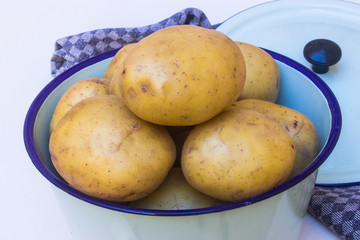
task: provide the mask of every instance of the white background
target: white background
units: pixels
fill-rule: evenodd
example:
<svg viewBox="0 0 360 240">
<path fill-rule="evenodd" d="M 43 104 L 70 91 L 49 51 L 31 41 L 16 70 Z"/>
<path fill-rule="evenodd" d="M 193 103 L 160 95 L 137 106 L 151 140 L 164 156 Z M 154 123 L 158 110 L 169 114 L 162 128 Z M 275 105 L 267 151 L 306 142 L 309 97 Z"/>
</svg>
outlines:
<svg viewBox="0 0 360 240">
<path fill-rule="evenodd" d="M 1 111 L 0 152 L 1 165 L 0 182 L 1 195 L 0 200 L 0 238 L 4 240 L 21 240 L 26 239 L 49 240 L 62 240 L 73 239 L 67 223 L 63 217 L 54 193 L 54 189 L 48 181 L 40 174 L 32 164 L 25 150 L 23 140 L 23 125 L 26 113 L 32 101 L 41 89 L 51 80 L 50 71 L 50 59 L 54 49 L 54 43 L 58 38 L 82 32 L 101 28 L 122 27 L 134 27 L 146 25 L 158 22 L 187 7 L 195 7 L 203 10 L 212 24 L 221 22 L 242 10 L 267 1 L 263 0 L 223 0 L 210 3 L 209 0 L 188 1 L 146 0 L 139 1 L 107 0 L 57 0 L 53 1 L 39 0 L 0 0 L 0 79 L 1 83 L 0 106 Z M 299 240 L 305 240 L 338 239 L 309 215 L 304 220 L 302 231 Z M 360 0 L 353 0 L 359 4 Z"/>
</svg>

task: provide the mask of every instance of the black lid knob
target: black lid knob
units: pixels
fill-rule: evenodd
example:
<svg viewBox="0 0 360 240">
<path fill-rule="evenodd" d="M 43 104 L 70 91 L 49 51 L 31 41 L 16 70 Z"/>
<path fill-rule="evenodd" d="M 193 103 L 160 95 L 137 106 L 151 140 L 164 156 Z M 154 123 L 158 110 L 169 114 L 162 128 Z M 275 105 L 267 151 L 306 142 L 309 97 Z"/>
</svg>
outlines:
<svg viewBox="0 0 360 240">
<path fill-rule="evenodd" d="M 312 64 L 312 68 L 314 72 L 321 74 L 326 73 L 329 69 L 329 67 L 335 64 L 340 60 L 342 53 L 340 48 L 335 42 L 325 39 L 316 39 L 311 41 L 305 45 L 303 53 L 306 60 Z"/>
</svg>

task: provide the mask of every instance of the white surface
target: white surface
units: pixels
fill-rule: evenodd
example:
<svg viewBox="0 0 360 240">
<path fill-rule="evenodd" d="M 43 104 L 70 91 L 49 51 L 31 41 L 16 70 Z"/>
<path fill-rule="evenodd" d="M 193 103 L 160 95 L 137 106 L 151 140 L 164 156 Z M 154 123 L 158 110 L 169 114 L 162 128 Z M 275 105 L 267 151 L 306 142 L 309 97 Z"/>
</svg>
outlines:
<svg viewBox="0 0 360 240">
<path fill-rule="evenodd" d="M 237 0 L 224 0 L 209 4 L 207 0 L 189 1 L 185 0 L 173 2 L 163 0 L 151 1 L 132 1 L 110 0 L 95 1 L 89 0 L 79 0 L 75 1 L 63 0 L 50 1 L 40 0 L 27 1 L 23 0 L 1 0 L 0 29 L 1 29 L 0 46 L 1 100 L 0 107 L 3 111 L 1 122 L 2 130 L 0 134 L 0 157 L 2 164 L 0 178 L 0 186 L 2 193 L 0 200 L 0 225 L 1 239 L 9 240 L 35 239 L 40 240 L 51 239 L 72 240 L 72 234 L 68 229 L 67 223 L 61 212 L 52 186 L 35 168 L 28 157 L 24 147 L 22 131 L 25 115 L 33 99 L 51 78 L 50 73 L 50 58 L 54 49 L 54 43 L 56 39 L 69 35 L 100 28 L 113 27 L 131 27 L 145 25 L 159 21 L 187 7 L 196 7 L 204 11 L 209 19 L 213 24 L 223 21 L 241 10 L 266 1 L 260 0 L 244 2 Z M 303 225 L 300 240 L 321 239 L 338 239 L 310 216 L 306 216 Z"/>
</svg>

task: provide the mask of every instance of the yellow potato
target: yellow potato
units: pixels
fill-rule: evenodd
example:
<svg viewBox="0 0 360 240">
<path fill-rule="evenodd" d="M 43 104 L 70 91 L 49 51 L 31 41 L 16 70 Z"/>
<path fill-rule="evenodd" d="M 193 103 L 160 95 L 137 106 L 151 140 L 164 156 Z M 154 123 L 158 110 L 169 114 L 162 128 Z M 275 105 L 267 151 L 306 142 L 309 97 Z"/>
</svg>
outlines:
<svg viewBox="0 0 360 240">
<path fill-rule="evenodd" d="M 181 164 L 186 180 L 196 189 L 212 197 L 220 200 L 232 202 L 247 199 L 258 195 L 270 190 L 284 182 L 288 177 L 292 170 L 295 158 L 296 152 L 293 142 L 289 135 L 279 124 L 262 114 L 255 111 L 243 109 L 223 112 L 207 122 L 196 126 L 190 133 L 185 142 L 182 153 Z"/>
<path fill-rule="evenodd" d="M 276 121 L 286 130 L 293 140 L 297 153 L 294 167 L 291 176 L 296 176 L 299 172 L 303 170 L 314 160 L 318 153 L 319 149 L 319 142 L 316 129 L 311 120 L 301 113 L 293 109 L 274 103 L 266 101 L 253 99 L 246 99 L 235 103 L 226 109 L 238 109 L 240 108 L 254 110 L 259 112 Z"/>
<path fill-rule="evenodd" d="M 190 25 L 180 25 L 162 29 L 150 35 L 138 42 L 128 54 L 121 64 L 117 78 L 125 104 L 138 116 L 143 119 L 156 124 L 172 126 L 185 126 L 194 125 L 209 120 L 233 102 L 240 96 L 245 80 L 245 63 L 240 49 L 234 42 L 221 32 Z"/>
<path fill-rule="evenodd" d="M 118 70 L 121 63 L 127 54 L 133 47 L 136 43 L 131 43 L 127 45 L 126 45 L 120 49 L 119 50 L 115 55 L 110 63 L 106 69 L 103 76 L 105 78 L 111 80 L 116 72 Z"/>
<path fill-rule="evenodd" d="M 163 181 L 174 164 L 175 158 L 175 145 L 168 132 L 164 127 L 148 123 L 135 116 L 123 103 L 119 97 L 112 95 L 103 95 L 86 99 L 75 105 L 60 121 L 50 137 L 49 148 L 52 162 L 59 173 L 70 186 L 88 195 L 102 199 L 113 201 L 126 202 L 140 199 L 154 191 Z"/>
<path fill-rule="evenodd" d="M 128 53 L 135 45 L 137 43 L 132 43 L 125 46 L 118 51 L 108 66 L 104 74 L 104 78 L 110 79 L 109 94 L 115 95 L 119 95 L 120 96 L 119 86 L 118 85 L 118 81 L 114 81 L 112 80 L 114 76 L 115 75 L 116 75 L 121 63 Z M 114 78 L 117 79 L 117 77 Z"/>
<path fill-rule="evenodd" d="M 280 85 L 280 71 L 278 66 L 276 62 L 271 55 L 264 50 L 256 46 L 243 42 L 235 41 L 240 48 L 243 54 L 245 60 L 246 68 L 246 78 L 244 88 L 242 93 L 239 99 L 259 99 L 274 102 L 276 101 L 278 96 Z"/>
<path fill-rule="evenodd" d="M 59 101 L 54 111 L 50 124 L 49 130 L 50 134 L 61 119 L 75 104 L 87 98 L 97 95 L 109 95 L 109 89 L 110 81 L 104 78 L 87 78 L 89 79 L 84 79 L 76 83 L 69 88 L 63 95 Z"/>
<path fill-rule="evenodd" d="M 142 199 L 130 203 L 129 206 L 134 207 L 147 209 L 170 210 L 177 210 L 194 209 L 210 207 L 225 204 L 226 202 L 215 199 L 209 196 L 198 191 L 189 185 L 183 175 L 181 168 L 176 167 L 171 170 L 170 171 L 167 177 L 161 185 L 152 193 L 148 196 Z"/>
</svg>

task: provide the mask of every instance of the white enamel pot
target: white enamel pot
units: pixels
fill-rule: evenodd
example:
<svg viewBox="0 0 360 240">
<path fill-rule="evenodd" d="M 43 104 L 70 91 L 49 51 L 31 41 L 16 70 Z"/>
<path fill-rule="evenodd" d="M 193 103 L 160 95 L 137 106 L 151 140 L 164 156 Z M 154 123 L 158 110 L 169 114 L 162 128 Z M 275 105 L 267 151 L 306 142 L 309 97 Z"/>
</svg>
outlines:
<svg viewBox="0 0 360 240">
<path fill-rule="evenodd" d="M 50 160 L 48 146 L 49 135 L 48 131 L 50 119 L 56 105 L 62 94 L 73 84 L 81 79 L 93 77 L 101 77 L 116 51 L 115 50 L 94 57 L 75 66 L 60 75 L 45 86 L 34 100 L 28 111 L 24 125 L 24 142 L 31 160 L 38 171 L 52 184 L 62 210 L 69 224 L 70 230 L 75 239 L 89 240 L 94 239 L 123 239 L 135 240 L 152 239 L 156 240 L 167 239 L 196 240 L 201 239 L 212 240 L 242 239 L 251 240 L 296 239 L 301 227 L 301 223 L 306 211 L 316 179 L 317 169 L 327 158 L 335 146 L 340 133 L 341 123 L 341 115 L 338 103 L 333 93 L 323 81 L 309 69 L 290 59 L 274 52 L 268 51 L 276 60 L 279 66 L 282 78 L 278 103 L 282 104 L 302 112 L 312 120 L 318 132 L 320 143 L 321 151 L 311 164 L 292 179 L 270 191 L 251 199 L 210 208 L 185 210 L 176 210 L 166 211 L 131 208 L 118 203 L 108 202 L 90 197 L 70 187 L 57 173 Z"/>
</svg>

